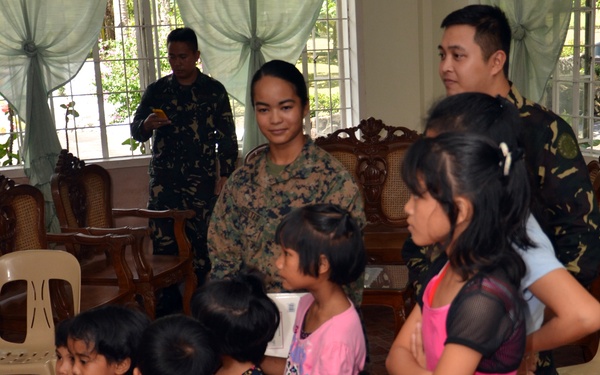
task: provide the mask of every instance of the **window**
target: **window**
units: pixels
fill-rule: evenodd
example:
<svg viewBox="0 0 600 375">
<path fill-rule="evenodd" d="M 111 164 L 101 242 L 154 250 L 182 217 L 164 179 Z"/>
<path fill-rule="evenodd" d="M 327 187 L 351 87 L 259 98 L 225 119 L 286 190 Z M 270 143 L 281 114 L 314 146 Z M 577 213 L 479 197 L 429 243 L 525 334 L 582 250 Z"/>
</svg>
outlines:
<svg viewBox="0 0 600 375">
<path fill-rule="evenodd" d="M 149 152 L 149 144 L 140 144 L 130 138 L 129 125 L 145 87 L 160 77 L 171 73 L 166 57 L 166 38 L 171 29 L 184 26 L 175 0 L 109 0 L 105 18 L 98 42 L 76 76 L 62 87 L 52 92 L 49 102 L 54 116 L 57 131 L 62 147 L 67 148 L 81 159 L 86 160 L 137 157 Z M 306 77 L 309 87 L 311 106 L 310 119 L 306 120 L 305 129 L 314 136 L 328 133 L 347 123 L 354 124 L 353 100 L 357 101 L 351 79 L 351 44 L 349 2 L 354 0 L 325 0 L 315 27 L 297 64 Z M 23 126 L 6 101 L 0 101 L 0 107 L 6 116 L 0 116 L 0 166 L 22 164 L 18 154 L 23 142 L 24 130 Z M 232 98 L 232 106 L 239 140 L 243 137 L 244 107 Z"/>
<path fill-rule="evenodd" d="M 572 126 L 579 141 L 581 150 L 596 153 L 600 152 L 600 21 L 599 17 L 600 1 L 594 0 L 575 0 L 570 25 L 560 58 L 546 92 L 544 104 L 561 116 Z"/>
</svg>

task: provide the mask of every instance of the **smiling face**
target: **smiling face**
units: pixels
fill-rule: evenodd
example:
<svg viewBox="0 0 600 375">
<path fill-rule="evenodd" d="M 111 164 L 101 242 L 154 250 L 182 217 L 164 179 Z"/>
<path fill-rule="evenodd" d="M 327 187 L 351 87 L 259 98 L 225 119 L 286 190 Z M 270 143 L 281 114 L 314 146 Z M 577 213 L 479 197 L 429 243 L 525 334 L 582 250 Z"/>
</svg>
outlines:
<svg viewBox="0 0 600 375">
<path fill-rule="evenodd" d="M 180 84 L 185 85 L 190 85 L 195 81 L 197 74 L 196 63 L 198 60 L 200 55 L 199 51 L 194 51 L 187 42 L 173 41 L 168 44 L 168 60 L 174 75 Z"/>
<path fill-rule="evenodd" d="M 56 371 L 55 369 L 57 375 L 73 375 L 72 369 L 73 365 L 73 356 L 69 352 L 67 347 L 63 346 L 56 347 Z"/>
<path fill-rule="evenodd" d="M 260 130 L 267 139 L 271 147 L 288 147 L 301 149 L 304 144 L 303 127 L 303 119 L 308 113 L 309 108 L 308 105 L 303 106 L 300 98 L 296 93 L 292 84 L 285 80 L 271 76 L 264 76 L 257 81 L 253 87 L 254 97 L 254 104 L 256 115 L 256 119 Z"/>
<path fill-rule="evenodd" d="M 126 360 L 120 363 L 109 363 L 104 355 L 98 354 L 92 343 L 88 345 L 85 341 L 68 338 L 68 348 L 74 359 L 73 361 L 72 374 L 77 375 L 123 375 L 129 368 L 129 359 Z"/>
<path fill-rule="evenodd" d="M 465 92 L 476 92 L 487 93 L 491 95 L 496 95 L 494 85 L 494 77 L 498 72 L 498 62 L 495 58 L 495 54 L 486 61 L 485 61 L 481 47 L 475 42 L 475 27 L 467 25 L 454 25 L 446 28 L 443 34 L 442 40 L 438 48 L 440 56 L 439 70 L 439 74 L 446 89 L 446 95 L 452 95 Z"/>
</svg>

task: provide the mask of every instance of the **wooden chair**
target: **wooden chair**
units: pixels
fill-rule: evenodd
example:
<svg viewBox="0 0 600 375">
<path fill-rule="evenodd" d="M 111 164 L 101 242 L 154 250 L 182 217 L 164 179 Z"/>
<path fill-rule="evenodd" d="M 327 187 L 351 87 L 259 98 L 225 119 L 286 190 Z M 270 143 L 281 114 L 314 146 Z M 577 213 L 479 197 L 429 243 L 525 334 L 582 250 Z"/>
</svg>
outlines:
<svg viewBox="0 0 600 375">
<path fill-rule="evenodd" d="M 92 236 L 74 233 L 66 234 L 47 234 L 45 228 L 44 198 L 41 192 L 33 186 L 22 184 L 16 184 L 10 179 L 0 174 L 0 223 L 2 236 L 0 236 L 0 253 L 5 254 L 23 250 L 40 249 L 49 249 L 49 243 L 65 246 L 91 246 L 102 249 L 102 254 L 108 253 L 110 257 L 104 258 L 104 264 L 112 269 L 117 277 L 115 284 L 102 286 L 94 285 L 82 285 L 81 310 L 86 310 L 99 306 L 112 303 L 130 304 L 134 302 L 135 292 L 131 273 L 125 261 L 125 248 L 135 242 L 132 235 L 114 235 Z M 25 332 L 26 294 L 24 294 L 23 286 L 13 285 L 13 287 L 3 289 L 0 298 L 0 325 L 4 334 L 21 334 Z M 59 284 L 52 288 L 55 295 L 53 303 L 58 321 L 76 313 L 69 302 L 68 292 Z"/>
<path fill-rule="evenodd" d="M 185 282 L 183 301 L 184 313 L 190 314 L 190 302 L 197 284 L 196 276 L 193 267 L 193 255 L 190 243 L 185 233 L 185 221 L 195 216 L 194 210 L 172 210 L 156 211 L 136 208 L 130 209 L 117 209 L 112 207 L 112 184 L 110 176 L 103 167 L 93 164 L 87 165 L 66 150 L 62 149 L 51 182 L 52 194 L 61 228 L 65 232 L 76 230 L 91 234 L 130 233 L 136 237 L 136 243 L 131 247 L 132 251 L 127 253 L 126 260 L 133 272 L 133 279 L 137 294 L 141 297 L 146 311 L 150 317 L 154 318 L 156 305 L 156 292 L 165 287 Z M 132 216 L 144 218 L 168 218 L 173 220 L 176 240 L 179 251 L 179 255 L 154 255 L 148 247 L 148 228 L 116 227 L 114 218 Z M 92 279 L 97 283 L 113 283 L 114 275 L 102 274 Z"/>
<path fill-rule="evenodd" d="M 331 134 L 316 139 L 315 143 L 337 158 L 353 176 L 363 195 L 367 224 L 364 231 L 365 244 L 369 261 L 365 276 L 365 287 L 363 297 L 363 305 L 384 305 L 392 308 L 394 313 L 396 334 L 398 332 L 414 303 L 413 291 L 408 282 L 408 270 L 401 256 L 402 245 L 409 234 L 407 228 L 406 215 L 402 209 L 409 198 L 410 194 L 401 178 L 400 172 L 404 155 L 409 146 L 420 137 L 415 131 L 402 127 L 393 127 L 385 125 L 382 121 L 370 117 L 355 127 L 338 130 Z"/>
<path fill-rule="evenodd" d="M 27 330 L 24 342 L 14 342 L 0 338 L 0 374 L 29 374 L 54 375 L 54 354 L 55 350 L 54 341 L 54 324 L 52 308 L 52 295 L 49 285 L 54 280 L 63 280 L 68 283 L 71 292 L 71 298 L 69 302 L 73 309 L 74 314 L 78 314 L 80 309 L 80 280 L 81 274 L 78 261 L 74 256 L 64 251 L 38 250 L 23 250 L 0 256 L 0 288 L 8 283 L 19 281 L 24 281 L 27 286 L 26 294 L 27 304 L 26 324 Z"/>
</svg>

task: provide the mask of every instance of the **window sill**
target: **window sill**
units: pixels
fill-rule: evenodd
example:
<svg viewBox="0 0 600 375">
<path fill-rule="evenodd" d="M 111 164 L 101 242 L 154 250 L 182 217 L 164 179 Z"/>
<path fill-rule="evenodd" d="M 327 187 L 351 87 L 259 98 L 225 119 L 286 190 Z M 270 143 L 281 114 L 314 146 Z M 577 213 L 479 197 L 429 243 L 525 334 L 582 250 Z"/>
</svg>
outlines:
<svg viewBox="0 0 600 375">
<path fill-rule="evenodd" d="M 150 155 L 143 155 L 145 156 L 107 159 L 85 160 L 86 164 L 97 164 L 108 170 L 124 168 L 147 167 L 150 161 Z M 8 167 L 4 167 L 0 168 L 0 174 L 12 179 L 17 179 L 26 178 L 23 166 L 12 166 Z"/>
</svg>

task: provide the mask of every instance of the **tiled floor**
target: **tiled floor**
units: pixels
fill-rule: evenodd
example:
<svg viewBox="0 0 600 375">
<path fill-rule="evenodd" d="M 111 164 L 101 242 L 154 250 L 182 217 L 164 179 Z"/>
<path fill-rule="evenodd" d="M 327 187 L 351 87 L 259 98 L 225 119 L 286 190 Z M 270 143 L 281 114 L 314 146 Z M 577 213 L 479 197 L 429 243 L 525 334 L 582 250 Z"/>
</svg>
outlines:
<svg viewBox="0 0 600 375">
<path fill-rule="evenodd" d="M 370 375 L 386 375 L 385 360 L 394 338 L 394 326 L 393 313 L 391 309 L 383 306 L 363 306 L 361 307 L 365 321 L 369 347 L 370 363 L 367 364 L 366 369 Z"/>
<path fill-rule="evenodd" d="M 388 375 L 385 366 L 385 360 L 394 337 L 394 324 L 392 310 L 386 307 L 380 306 L 362 306 L 367 333 L 370 357 L 370 363 L 367 364 L 366 369 L 370 375 Z M 571 347 L 567 347 L 554 352 L 555 363 L 559 367 L 566 366 L 582 362 L 581 351 L 577 348 Z M 592 372 L 588 375 L 600 374 L 600 368 Z M 587 370 L 580 375 L 587 375 Z M 569 375 L 574 374 L 580 374 L 568 372 Z M 597 365 L 600 367 L 600 360 Z"/>
</svg>

